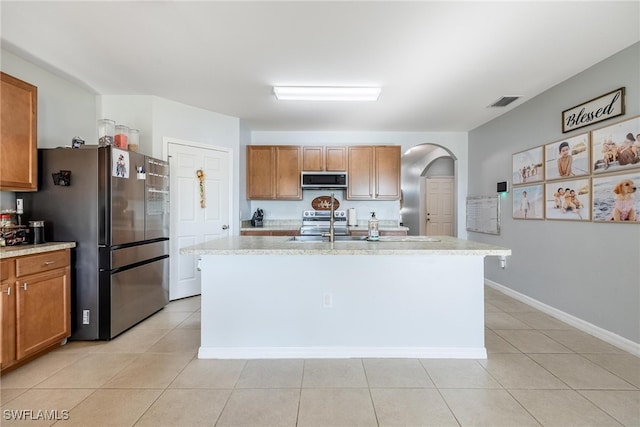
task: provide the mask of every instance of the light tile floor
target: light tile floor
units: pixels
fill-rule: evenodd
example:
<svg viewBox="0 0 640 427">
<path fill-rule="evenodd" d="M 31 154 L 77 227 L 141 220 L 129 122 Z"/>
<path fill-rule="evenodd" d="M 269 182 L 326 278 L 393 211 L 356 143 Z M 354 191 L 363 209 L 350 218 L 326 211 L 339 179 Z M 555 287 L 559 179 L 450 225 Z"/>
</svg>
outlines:
<svg viewBox="0 0 640 427">
<path fill-rule="evenodd" d="M 196 356 L 199 344 L 200 298 L 196 297 L 173 302 L 160 312 L 110 342 L 72 342 L 2 377 L 0 381 L 1 392 L 2 426 L 54 425 L 59 426 L 324 426 L 563 426 L 640 426 L 640 359 L 490 288 L 486 288 L 486 345 L 489 355 L 487 360 L 382 359 L 301 360 L 199 360 Z M 15 421 L 10 418 L 20 413 L 29 418 L 38 418 L 38 411 L 46 411 L 66 420 Z"/>
</svg>

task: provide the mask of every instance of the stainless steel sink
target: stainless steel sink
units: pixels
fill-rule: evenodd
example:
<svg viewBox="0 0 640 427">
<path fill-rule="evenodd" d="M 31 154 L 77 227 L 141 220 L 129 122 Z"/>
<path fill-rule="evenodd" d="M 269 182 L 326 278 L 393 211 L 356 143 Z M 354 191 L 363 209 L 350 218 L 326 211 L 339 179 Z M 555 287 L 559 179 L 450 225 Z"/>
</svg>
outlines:
<svg viewBox="0 0 640 427">
<path fill-rule="evenodd" d="M 287 240 L 289 241 L 300 242 L 329 242 L 329 237 L 326 237 L 314 235 L 304 235 L 302 236 L 294 236 Z M 336 242 L 341 241 L 366 241 L 367 236 L 349 236 L 342 235 L 334 237 Z"/>
</svg>

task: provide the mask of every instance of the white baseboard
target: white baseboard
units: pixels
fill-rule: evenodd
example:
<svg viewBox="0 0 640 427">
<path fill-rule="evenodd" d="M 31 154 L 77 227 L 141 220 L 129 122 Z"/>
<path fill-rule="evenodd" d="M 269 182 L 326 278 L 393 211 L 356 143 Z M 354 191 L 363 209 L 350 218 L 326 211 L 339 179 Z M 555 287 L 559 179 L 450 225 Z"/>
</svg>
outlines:
<svg viewBox="0 0 640 427">
<path fill-rule="evenodd" d="M 327 358 L 440 358 L 463 359 L 487 359 L 487 353 L 485 347 L 471 348 L 447 348 L 411 347 L 401 348 L 391 347 L 387 348 L 363 347 L 199 347 L 198 359 L 287 359 L 294 358 L 298 359 Z"/>
<path fill-rule="evenodd" d="M 485 284 L 490 287 L 499 291 L 517 300 L 533 307 L 584 332 L 594 336 L 606 342 L 632 354 L 640 357 L 640 344 L 597 326 L 532 298 L 491 280 L 485 278 Z"/>
</svg>

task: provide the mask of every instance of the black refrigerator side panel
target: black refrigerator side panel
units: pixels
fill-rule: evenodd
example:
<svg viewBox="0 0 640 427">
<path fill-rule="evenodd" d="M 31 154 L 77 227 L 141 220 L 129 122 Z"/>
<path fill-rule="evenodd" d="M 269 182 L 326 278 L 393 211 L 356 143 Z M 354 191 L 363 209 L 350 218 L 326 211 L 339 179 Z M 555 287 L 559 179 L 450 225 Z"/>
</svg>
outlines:
<svg viewBox="0 0 640 427">
<path fill-rule="evenodd" d="M 40 183 L 39 190 L 33 193 L 20 193 L 19 197 L 24 199 L 25 220 L 43 220 L 49 237 L 52 241 L 72 241 L 77 243 L 73 255 L 71 290 L 71 319 L 72 339 L 92 340 L 98 338 L 98 203 L 97 152 L 96 148 L 74 149 L 42 149 L 38 150 Z M 54 185 L 52 175 L 62 170 L 71 171 L 71 181 L 69 186 Z M 83 324 L 83 310 L 89 310 L 89 324 Z"/>
</svg>

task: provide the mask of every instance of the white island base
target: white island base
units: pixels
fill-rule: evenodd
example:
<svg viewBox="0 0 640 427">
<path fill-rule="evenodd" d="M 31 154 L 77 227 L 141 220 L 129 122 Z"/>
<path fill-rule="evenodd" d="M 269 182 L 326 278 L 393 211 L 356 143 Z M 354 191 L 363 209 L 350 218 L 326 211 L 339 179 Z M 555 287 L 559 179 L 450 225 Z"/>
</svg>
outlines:
<svg viewBox="0 0 640 427">
<path fill-rule="evenodd" d="M 472 255 L 408 254 L 402 255 L 308 254 L 238 254 L 194 251 L 201 256 L 202 282 L 201 345 L 198 355 L 201 359 L 311 358 L 486 358 L 484 339 L 484 254 Z"/>
</svg>

